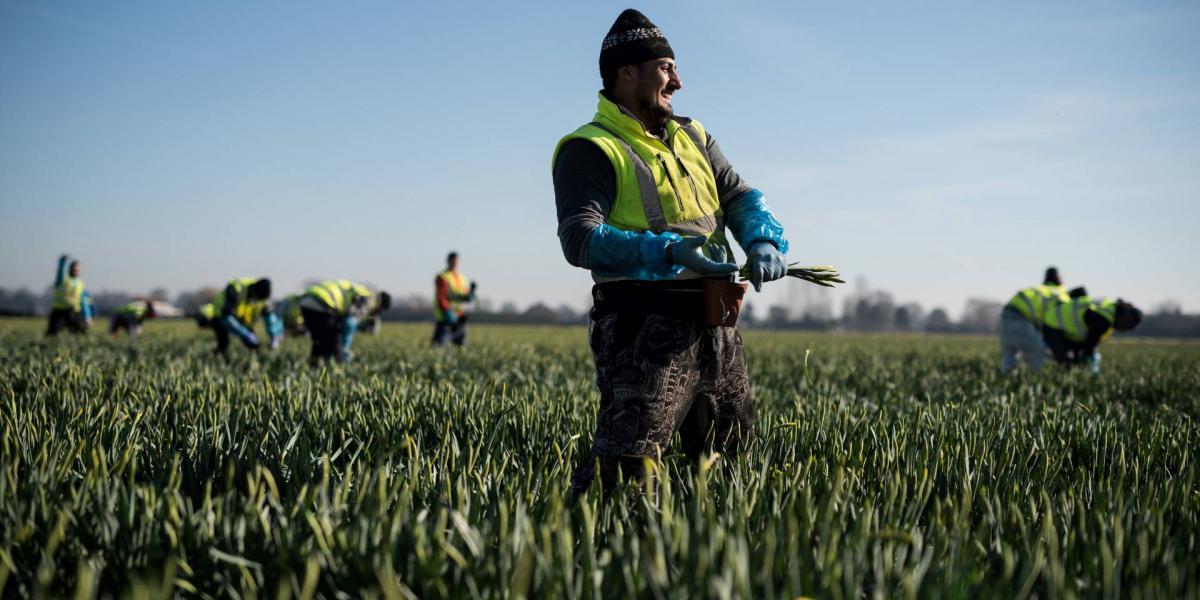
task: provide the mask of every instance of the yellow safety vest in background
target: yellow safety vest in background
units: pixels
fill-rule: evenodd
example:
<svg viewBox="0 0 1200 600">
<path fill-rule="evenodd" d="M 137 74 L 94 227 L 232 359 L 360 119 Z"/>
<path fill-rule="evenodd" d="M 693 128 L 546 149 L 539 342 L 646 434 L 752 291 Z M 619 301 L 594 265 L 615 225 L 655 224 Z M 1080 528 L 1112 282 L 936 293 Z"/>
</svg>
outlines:
<svg viewBox="0 0 1200 600">
<path fill-rule="evenodd" d="M 201 306 L 198 311 L 200 315 L 204 317 L 209 320 L 211 320 L 216 317 L 216 312 L 214 307 L 212 303 L 208 303 Z"/>
<path fill-rule="evenodd" d="M 1069 296 L 1062 286 L 1046 285 L 1044 284 L 1020 290 L 1007 304 L 1014 308 L 1033 323 L 1039 327 L 1043 325 L 1046 307 L 1051 300 L 1056 300 L 1060 302 L 1070 302 Z"/>
<path fill-rule="evenodd" d="M 1107 298 L 1097 302 L 1087 297 L 1082 297 L 1063 301 L 1053 300 L 1046 306 L 1044 326 L 1062 331 L 1067 339 L 1073 342 L 1082 342 L 1086 340 L 1089 331 L 1083 316 L 1090 310 L 1100 313 L 1108 322 L 1108 326 L 1105 332 L 1100 336 L 1100 341 L 1107 339 L 1112 333 L 1115 320 L 1116 300 Z"/>
<path fill-rule="evenodd" d="M 227 303 L 231 306 L 231 312 L 239 322 L 248 327 L 252 327 L 265 307 L 267 300 L 250 300 L 249 295 L 249 287 L 258 281 L 258 278 L 237 278 L 230 281 L 226 287 L 233 286 L 235 298 L 225 298 L 225 288 L 217 294 L 212 303 L 215 318 L 220 317 Z"/>
<path fill-rule="evenodd" d="M 470 292 L 467 279 L 461 274 L 457 272 L 447 270 L 438 274 L 438 278 L 446 283 L 449 291 L 449 302 L 450 306 L 449 310 L 454 312 L 457 315 L 461 313 L 462 299 L 467 298 Z M 435 318 L 439 321 L 445 321 L 445 315 L 440 306 L 435 288 L 434 301 L 434 308 Z"/>
<path fill-rule="evenodd" d="M 291 294 L 285 298 L 282 304 L 281 316 L 283 321 L 284 327 L 289 330 L 297 330 L 303 326 L 303 318 L 299 301 L 302 296 L 299 294 Z"/>
<path fill-rule="evenodd" d="M 367 303 L 371 303 L 372 295 L 368 287 L 346 280 L 327 280 L 311 286 L 306 290 L 306 294 L 315 298 L 338 314 L 343 315 L 348 314 L 350 308 L 354 306 L 358 298 L 364 298 Z"/>
<path fill-rule="evenodd" d="M 555 150 L 551 165 L 552 169 L 563 144 L 572 139 L 587 139 L 601 149 L 611 162 L 616 174 L 617 194 L 606 221 L 609 225 L 625 231 L 662 233 L 667 231 L 687 236 L 711 236 L 704 250 L 711 258 L 713 247 L 720 247 L 729 259 L 733 256 L 724 232 L 724 219 L 715 178 L 704 147 L 706 136 L 703 126 L 696 120 L 669 120 L 666 126 L 667 143 L 648 133 L 640 121 L 622 112 L 620 108 L 601 94 L 598 109 L 593 121 L 562 138 Z"/>
<path fill-rule="evenodd" d="M 130 316 L 140 323 L 144 318 L 146 310 L 145 302 L 134 301 L 126 304 L 119 309 L 118 313 Z"/>
<path fill-rule="evenodd" d="M 63 279 L 55 289 L 53 307 L 56 311 L 65 309 L 74 312 L 82 312 L 82 298 L 86 287 L 82 279 L 68 276 Z"/>
</svg>

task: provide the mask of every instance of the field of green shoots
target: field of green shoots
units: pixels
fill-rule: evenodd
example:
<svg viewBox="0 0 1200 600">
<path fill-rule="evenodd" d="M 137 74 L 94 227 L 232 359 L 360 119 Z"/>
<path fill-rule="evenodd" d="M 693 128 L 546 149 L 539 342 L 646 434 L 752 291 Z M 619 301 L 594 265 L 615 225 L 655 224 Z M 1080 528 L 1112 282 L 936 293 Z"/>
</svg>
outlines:
<svg viewBox="0 0 1200 600">
<path fill-rule="evenodd" d="M 641 489 L 625 487 L 605 503 L 595 490 L 572 508 L 564 500 L 570 473 L 589 444 L 598 395 L 584 328 L 475 327 L 466 352 L 427 349 L 430 326 L 386 325 L 382 335 L 357 337 L 354 363 L 345 368 L 313 369 L 306 366 L 307 340 L 286 340 L 281 351 L 254 361 L 239 346 L 229 366 L 211 358 L 212 336 L 188 323 L 152 323 L 139 341 L 106 337 L 41 339 L 42 321 L 4 320 L 0 322 L 0 589 L 5 597 L 198 595 L 204 597 L 479 597 L 620 598 L 1108 597 L 1173 598 L 1200 596 L 1200 344 L 1122 341 L 1106 344 L 1102 376 L 1051 370 L 1039 376 L 1001 377 L 994 339 L 749 332 L 746 336 L 759 433 L 748 455 L 711 457 L 697 466 L 671 451 Z"/>
</svg>

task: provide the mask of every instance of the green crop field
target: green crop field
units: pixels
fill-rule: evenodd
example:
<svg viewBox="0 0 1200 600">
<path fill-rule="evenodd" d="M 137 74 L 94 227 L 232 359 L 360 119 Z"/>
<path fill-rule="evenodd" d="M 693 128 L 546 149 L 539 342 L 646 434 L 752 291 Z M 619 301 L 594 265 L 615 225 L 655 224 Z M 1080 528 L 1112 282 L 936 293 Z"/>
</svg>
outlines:
<svg viewBox="0 0 1200 600">
<path fill-rule="evenodd" d="M 307 340 L 286 340 L 282 351 L 255 361 L 239 348 L 230 366 L 211 359 L 211 335 L 187 323 L 152 323 L 139 341 L 106 337 L 41 339 L 42 321 L 0 320 L 0 587 L 8 597 L 193 594 L 210 597 L 458 597 L 1114 597 L 1175 598 L 1200 596 L 1200 345 L 1122 341 L 1106 344 L 1102 376 L 1051 370 L 1039 376 L 1000 377 L 994 339 L 750 332 L 746 336 L 759 429 L 747 456 L 711 457 L 698 467 L 669 452 L 641 490 L 623 488 L 606 504 L 594 491 L 574 508 L 564 505 L 568 476 L 590 440 L 597 397 L 584 328 L 476 327 L 468 351 L 432 351 L 425 346 L 430 327 L 388 324 L 381 336 L 357 338 L 355 362 L 346 368 L 312 369 L 306 365 Z"/>
</svg>

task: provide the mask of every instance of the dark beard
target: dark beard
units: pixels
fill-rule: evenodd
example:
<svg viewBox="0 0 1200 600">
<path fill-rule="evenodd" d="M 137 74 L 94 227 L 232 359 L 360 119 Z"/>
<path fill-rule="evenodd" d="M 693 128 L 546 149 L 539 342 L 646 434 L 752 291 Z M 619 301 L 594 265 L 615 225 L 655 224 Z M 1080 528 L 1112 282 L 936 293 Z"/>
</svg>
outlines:
<svg viewBox="0 0 1200 600">
<path fill-rule="evenodd" d="M 644 124 L 649 129 L 658 129 L 664 126 L 673 116 L 673 109 L 664 109 L 654 101 L 657 92 L 644 92 L 638 94 L 638 107 L 640 113 L 652 121 Z"/>
</svg>

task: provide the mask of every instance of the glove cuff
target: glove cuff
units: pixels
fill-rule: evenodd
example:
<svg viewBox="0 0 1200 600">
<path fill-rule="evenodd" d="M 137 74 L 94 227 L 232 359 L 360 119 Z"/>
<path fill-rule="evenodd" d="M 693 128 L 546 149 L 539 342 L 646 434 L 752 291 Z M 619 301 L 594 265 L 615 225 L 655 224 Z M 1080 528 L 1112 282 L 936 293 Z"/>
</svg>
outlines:
<svg viewBox="0 0 1200 600">
<path fill-rule="evenodd" d="M 784 237 L 783 226 L 775 217 L 763 199 L 763 193 L 757 189 L 750 189 L 730 203 L 730 208 L 727 212 L 727 225 L 743 250 L 748 252 L 755 243 L 766 241 L 771 242 L 781 254 L 786 254 L 789 248 L 789 243 Z"/>
</svg>

